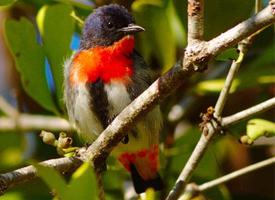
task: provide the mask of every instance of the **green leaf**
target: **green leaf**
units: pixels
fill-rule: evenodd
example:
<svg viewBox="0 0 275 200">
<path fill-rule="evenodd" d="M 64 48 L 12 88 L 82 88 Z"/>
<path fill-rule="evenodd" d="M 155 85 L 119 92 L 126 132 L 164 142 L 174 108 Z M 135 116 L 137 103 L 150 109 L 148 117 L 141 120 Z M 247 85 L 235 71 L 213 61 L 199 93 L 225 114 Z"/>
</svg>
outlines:
<svg viewBox="0 0 275 200">
<path fill-rule="evenodd" d="M 8 45 L 11 52 L 15 60 L 16 67 L 21 76 L 21 80 L 24 88 L 27 93 L 44 108 L 51 111 L 57 113 L 57 111 L 48 87 L 45 74 L 45 55 L 43 49 L 37 44 L 35 30 L 33 24 L 25 18 L 21 18 L 20 21 L 11 20 L 7 20 L 5 24 L 5 34 Z"/>
<path fill-rule="evenodd" d="M 1 200 L 23 200 L 25 199 L 23 194 L 17 191 L 13 192 L 15 191 L 11 192 L 9 192 L 2 196 L 1 195 Z"/>
<path fill-rule="evenodd" d="M 155 200 L 156 199 L 155 196 L 155 192 L 152 188 L 148 188 L 145 193 L 145 200 Z"/>
<path fill-rule="evenodd" d="M 153 57 L 157 58 L 159 64 L 163 67 L 164 71 L 171 67 L 175 63 L 176 57 L 176 38 L 173 32 L 167 16 L 167 8 L 159 6 L 148 4 L 142 4 L 142 6 L 139 6 L 138 9 L 134 6 L 132 7 L 134 12 L 135 17 L 138 24 L 144 26 L 146 30 L 145 32 L 140 34 L 140 42 L 136 43 L 138 44 L 143 55 L 147 61 Z"/>
<path fill-rule="evenodd" d="M 38 13 L 37 17 L 37 21 L 38 27 L 42 37 L 45 51 L 46 55 L 49 60 L 53 75 L 55 83 L 57 96 L 59 105 L 62 110 L 63 108 L 63 102 L 62 98 L 63 94 L 63 64 L 65 60 L 71 55 L 70 44 L 71 40 L 74 30 L 74 20 L 71 16 L 73 9 L 70 5 L 66 4 L 56 4 L 54 5 L 46 5 L 41 8 Z"/>
<path fill-rule="evenodd" d="M 94 171 L 89 164 L 90 163 L 85 163 L 81 165 L 72 176 L 72 178 L 69 185 L 70 195 L 72 200 L 85 199 L 89 199 L 92 197 L 94 197 L 93 199 L 97 199 L 95 197 L 97 197 L 97 186 Z"/>
<path fill-rule="evenodd" d="M 242 136 L 241 141 L 244 143 L 251 144 L 257 139 L 260 137 L 264 136 L 267 137 L 271 137 L 275 136 L 275 123 L 273 122 L 261 119 L 253 119 L 248 121 L 246 129 L 246 136 Z M 245 138 L 245 142 L 244 140 Z"/>
<path fill-rule="evenodd" d="M 225 80 L 223 79 L 215 79 L 213 80 L 206 80 L 201 82 L 196 85 L 195 90 L 200 93 L 217 93 L 221 91 L 224 85 Z M 230 91 L 230 93 L 231 93 L 235 92 L 240 82 L 238 79 L 235 79 L 232 84 Z"/>
<path fill-rule="evenodd" d="M 170 24 L 171 29 L 174 36 L 177 41 L 177 43 L 180 47 L 184 47 L 186 45 L 187 41 L 187 36 L 186 31 L 182 23 L 181 22 L 179 17 L 176 11 L 176 10 L 175 6 L 174 1 L 168 1 L 167 7 L 166 10 L 167 15 L 168 19 L 168 20 Z"/>
<path fill-rule="evenodd" d="M 8 6 L 16 2 L 18 0 L 0 0 L 0 6 Z"/>
<path fill-rule="evenodd" d="M 137 0 L 133 2 L 131 6 L 133 8 L 131 9 L 137 11 L 141 9 L 142 9 L 143 6 L 151 5 L 156 6 L 162 6 L 162 1 L 160 0 Z"/>
<path fill-rule="evenodd" d="M 63 200 L 67 200 L 71 199 L 70 197 L 70 193 L 67 191 L 69 191 L 65 181 L 63 178 L 55 169 L 38 164 L 34 163 L 33 164 L 34 166 L 37 170 L 38 176 L 42 178 L 45 183 L 52 189 L 54 190 L 54 194 L 55 192 L 59 198 Z"/>
<path fill-rule="evenodd" d="M 221 61 L 233 60 L 237 60 L 237 59 L 239 55 L 239 54 L 236 48 L 230 48 L 224 51 L 215 58 L 216 60 Z"/>
<path fill-rule="evenodd" d="M 94 7 L 94 3 L 90 2 L 92 1 L 87 0 L 83 0 L 79 1 L 79 0 L 78 1 L 74 0 L 54 0 L 61 3 L 68 4 L 68 3 L 76 7 L 78 7 L 82 9 L 89 10 L 87 11 L 92 11 L 93 7 Z"/>
</svg>

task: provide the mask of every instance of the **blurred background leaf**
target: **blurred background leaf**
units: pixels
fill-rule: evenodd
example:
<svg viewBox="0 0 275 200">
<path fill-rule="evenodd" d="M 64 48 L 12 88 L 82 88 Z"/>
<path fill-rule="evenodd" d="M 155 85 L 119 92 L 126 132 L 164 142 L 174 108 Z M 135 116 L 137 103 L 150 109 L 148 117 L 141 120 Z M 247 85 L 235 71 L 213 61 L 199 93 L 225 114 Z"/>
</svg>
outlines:
<svg viewBox="0 0 275 200">
<path fill-rule="evenodd" d="M 74 20 L 71 16 L 73 9 L 70 5 L 66 4 L 56 4 L 52 5 L 46 5 L 41 8 L 38 13 L 37 18 L 37 22 L 40 33 L 42 37 L 43 46 L 51 67 L 51 71 L 53 75 L 55 86 L 57 101 L 62 111 L 64 109 L 63 96 L 63 65 L 65 60 L 71 55 L 70 46 L 71 41 L 74 30 Z"/>
<path fill-rule="evenodd" d="M 5 32 L 8 44 L 16 63 L 16 67 L 19 72 L 21 76 L 22 83 L 26 92 L 44 108 L 53 112 L 57 113 L 56 107 L 54 103 L 47 84 L 45 73 L 45 55 L 42 47 L 37 44 L 36 39 L 35 29 L 30 21 L 25 18 L 21 18 L 20 21 L 11 20 L 7 20 L 5 26 Z"/>
<path fill-rule="evenodd" d="M 8 6 L 16 2 L 18 0 L 0 0 L 0 6 Z"/>
</svg>

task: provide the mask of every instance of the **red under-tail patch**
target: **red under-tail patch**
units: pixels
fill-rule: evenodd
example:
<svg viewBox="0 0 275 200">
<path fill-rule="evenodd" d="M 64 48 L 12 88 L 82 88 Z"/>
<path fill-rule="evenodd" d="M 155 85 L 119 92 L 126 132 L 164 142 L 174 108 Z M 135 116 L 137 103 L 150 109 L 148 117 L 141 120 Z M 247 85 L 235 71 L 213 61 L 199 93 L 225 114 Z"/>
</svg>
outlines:
<svg viewBox="0 0 275 200">
<path fill-rule="evenodd" d="M 119 157 L 118 159 L 128 172 L 129 171 L 131 170 L 131 165 L 134 165 L 136 168 L 141 177 L 145 180 L 151 179 L 155 177 L 156 177 L 159 165 L 158 160 L 158 156 L 159 152 L 158 147 L 156 144 L 149 149 L 143 149 L 139 151 L 132 153 L 122 153 Z"/>
<path fill-rule="evenodd" d="M 126 36 L 112 45 L 106 47 L 100 46 L 92 48 L 87 50 L 83 50 L 76 54 L 72 62 L 72 65 L 70 73 L 70 82 L 73 84 L 79 83 L 94 82 L 99 78 L 103 80 L 106 84 L 112 79 L 119 79 L 123 80 L 128 77 L 132 75 L 133 69 L 133 61 L 130 56 L 134 49 L 134 36 Z"/>
</svg>

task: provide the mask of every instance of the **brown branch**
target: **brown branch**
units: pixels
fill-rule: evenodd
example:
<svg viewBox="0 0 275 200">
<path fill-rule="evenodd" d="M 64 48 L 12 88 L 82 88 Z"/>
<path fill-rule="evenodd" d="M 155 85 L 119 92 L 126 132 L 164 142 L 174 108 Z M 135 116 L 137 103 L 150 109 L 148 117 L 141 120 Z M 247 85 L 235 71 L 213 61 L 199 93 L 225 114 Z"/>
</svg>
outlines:
<svg viewBox="0 0 275 200">
<path fill-rule="evenodd" d="M 240 24 L 208 42 L 202 42 L 198 44 L 195 44 L 187 48 L 184 56 L 183 63 L 179 63 L 157 80 L 144 92 L 122 111 L 106 129 L 102 133 L 92 145 L 88 147 L 84 158 L 92 161 L 96 165 L 100 165 L 106 158 L 112 150 L 120 141 L 137 118 L 146 113 L 161 100 L 171 94 L 175 89 L 179 87 L 184 79 L 188 78 L 198 70 L 204 70 L 206 63 L 211 57 L 216 55 L 220 52 L 229 47 L 235 45 L 240 41 L 260 29 L 274 22 L 275 20 L 275 15 L 272 14 L 270 6 L 267 7 L 256 15 L 241 23 Z M 195 63 L 197 67 L 193 67 Z"/>
<path fill-rule="evenodd" d="M 81 153 L 81 159 L 92 161 L 96 166 L 100 166 L 112 150 L 121 140 L 127 132 L 126 132 L 140 116 L 146 113 L 161 100 L 172 93 L 175 89 L 179 87 L 184 79 L 189 77 L 197 71 L 201 71 L 204 70 L 208 60 L 223 50 L 236 44 L 244 38 L 258 30 L 259 30 L 275 21 L 274 17 L 269 6 L 257 15 L 241 23 L 227 32 L 208 42 L 204 42 L 196 43 L 186 49 L 183 61 L 178 63 L 168 72 L 157 80 L 143 93 L 121 112 L 107 128 L 102 133 L 93 144 L 89 146 L 87 150 Z M 34 169 L 31 166 L 30 171 L 32 175 L 31 178 L 34 178 L 36 174 Z M 18 179 L 18 181 L 22 182 L 24 178 Z M 209 127 L 209 135 L 211 131 L 211 127 Z M 7 181 L 10 183 L 14 183 L 14 181 Z M 67 161 L 68 158 L 63 158 Z M 25 179 L 26 179 L 26 175 L 24 175 Z"/>
<path fill-rule="evenodd" d="M 32 166 L 28 166 L 13 171 L 8 173 L 0 174 L 0 195 L 1 195 L 9 188 L 14 186 L 25 182 L 31 180 L 37 176 L 37 174 L 36 169 Z M 47 166 L 52 167 L 59 171 L 59 172 L 64 173 L 70 172 L 74 170 L 81 165 L 82 162 L 76 158 L 71 157 L 73 158 L 61 158 L 48 160 L 40 163 L 41 164 Z"/>
<path fill-rule="evenodd" d="M 204 29 L 204 0 L 188 0 L 188 45 L 190 45 L 203 39 Z"/>
</svg>

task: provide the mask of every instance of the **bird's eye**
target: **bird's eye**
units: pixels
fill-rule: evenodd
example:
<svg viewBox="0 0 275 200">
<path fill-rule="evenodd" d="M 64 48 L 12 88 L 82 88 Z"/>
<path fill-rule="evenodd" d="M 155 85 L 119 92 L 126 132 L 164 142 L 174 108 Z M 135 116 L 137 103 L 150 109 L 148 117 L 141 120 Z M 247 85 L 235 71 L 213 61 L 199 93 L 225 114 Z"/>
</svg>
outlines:
<svg viewBox="0 0 275 200">
<path fill-rule="evenodd" d="M 110 21 L 107 23 L 107 28 L 110 29 L 114 28 L 114 24 Z"/>
</svg>

